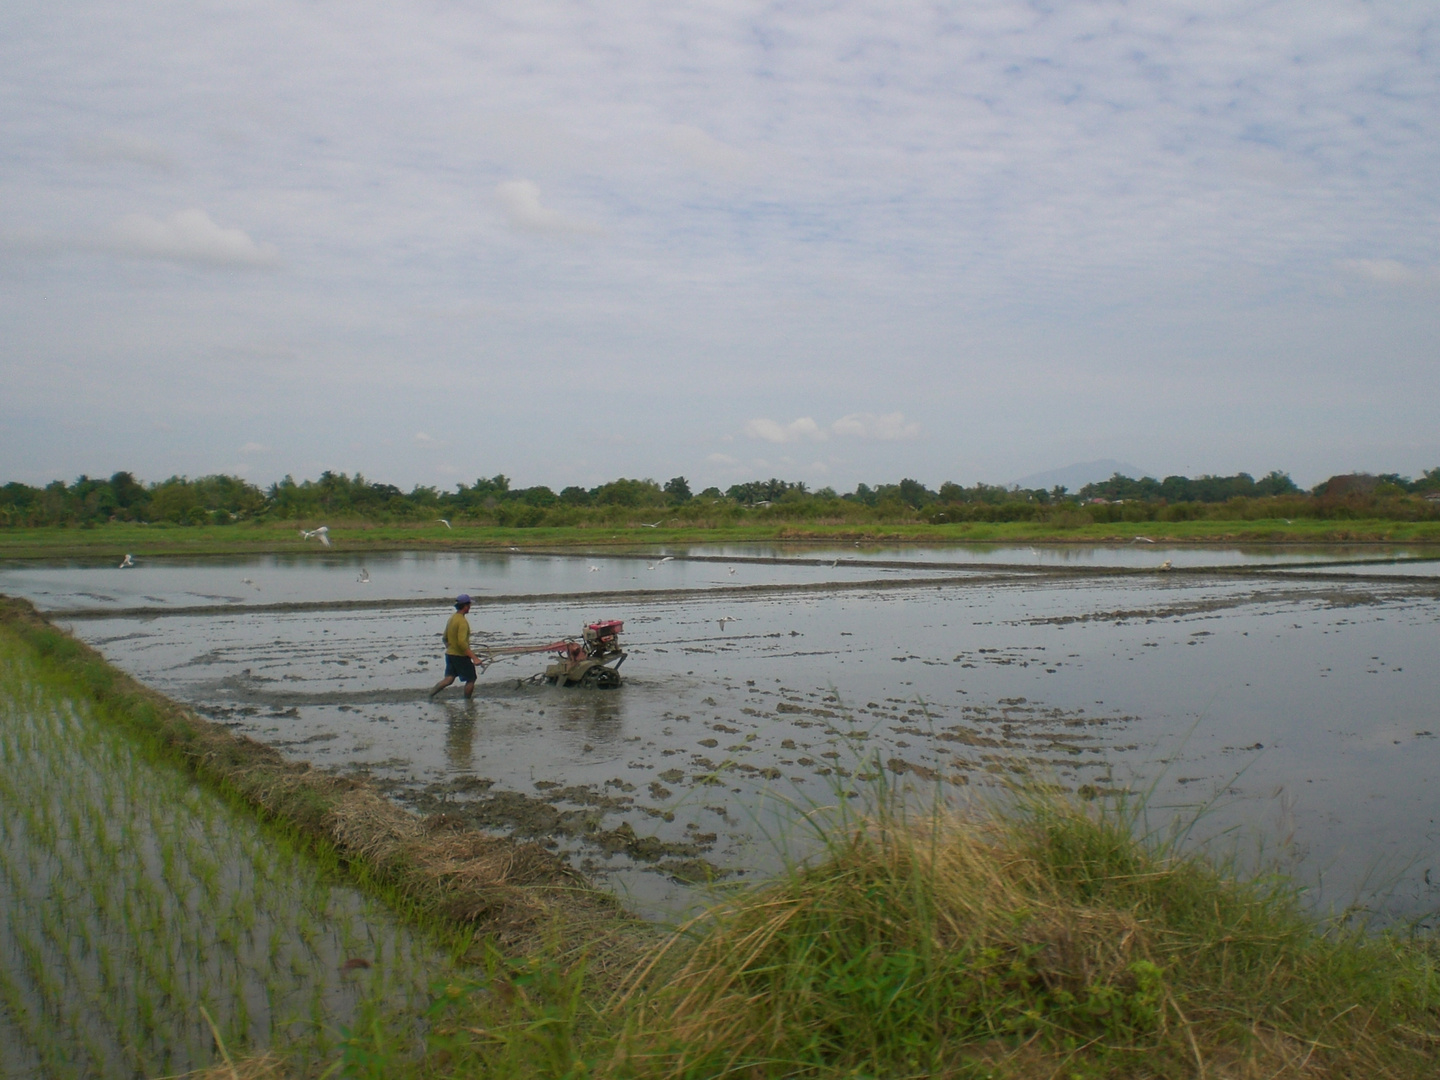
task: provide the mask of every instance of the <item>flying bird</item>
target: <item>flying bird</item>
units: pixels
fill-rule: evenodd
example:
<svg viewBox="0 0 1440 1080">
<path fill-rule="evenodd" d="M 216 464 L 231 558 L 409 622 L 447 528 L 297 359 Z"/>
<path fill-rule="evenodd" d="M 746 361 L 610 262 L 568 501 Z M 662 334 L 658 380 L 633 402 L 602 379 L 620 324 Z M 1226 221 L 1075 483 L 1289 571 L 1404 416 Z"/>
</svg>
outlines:
<svg viewBox="0 0 1440 1080">
<path fill-rule="evenodd" d="M 1160 565 L 1159 569 L 1163 571 L 1170 571 L 1173 569 L 1171 560 L 1167 559 Z"/>
<path fill-rule="evenodd" d="M 640 527 L 656 528 L 662 523 L 664 519 L 660 519 L 653 523 L 639 523 Z"/>
<path fill-rule="evenodd" d="M 600 567 L 596 565 L 588 565 L 588 572 L 598 572 L 600 569 Z"/>
<path fill-rule="evenodd" d="M 717 620 L 719 625 L 720 630 L 723 634 L 725 630 L 727 622 L 741 621 L 734 617 L 723 617 Z"/>
<path fill-rule="evenodd" d="M 732 576 L 736 574 L 736 568 L 730 567 L 727 572 Z"/>
<path fill-rule="evenodd" d="M 368 569 L 362 566 L 358 578 L 357 577 L 358 582 L 367 584 L 371 581 Z"/>
<path fill-rule="evenodd" d="M 1154 540 L 1145 536 L 1138 535 L 1133 538 L 1132 543 L 1142 543 L 1155 544 Z"/>
<path fill-rule="evenodd" d="M 130 568 L 135 566 L 131 553 L 126 553 L 118 568 Z"/>
<path fill-rule="evenodd" d="M 305 539 L 317 538 L 321 541 L 322 545 L 328 547 L 330 543 L 328 526 L 323 525 L 314 530 L 300 530 L 300 535 Z"/>
<path fill-rule="evenodd" d="M 445 525 L 447 529 L 452 529 L 450 521 L 444 518 L 437 518 L 435 520 Z"/>
<path fill-rule="evenodd" d="M 241 583 L 245 584 L 253 588 L 257 591 L 260 591 L 260 586 L 254 582 L 251 578 L 246 577 L 241 579 Z"/>
</svg>

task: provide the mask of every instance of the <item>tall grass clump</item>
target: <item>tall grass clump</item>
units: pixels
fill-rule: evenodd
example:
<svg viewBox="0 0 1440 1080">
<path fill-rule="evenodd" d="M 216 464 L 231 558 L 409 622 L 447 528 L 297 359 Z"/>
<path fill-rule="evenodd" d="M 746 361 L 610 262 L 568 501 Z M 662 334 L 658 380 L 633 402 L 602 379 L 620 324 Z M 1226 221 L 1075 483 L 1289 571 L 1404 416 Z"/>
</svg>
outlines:
<svg viewBox="0 0 1440 1080">
<path fill-rule="evenodd" d="M 625 1028 L 609 1066 L 616 1075 L 683 1077 L 748 1076 L 1165 1077 L 1434 1077 L 1440 1057 L 1440 975 L 1434 943 L 1322 927 L 1302 908 L 1296 888 L 1280 877 L 1237 881 L 1202 856 L 1135 839 L 1136 814 L 1046 796 L 1019 800 L 1001 812 L 960 817 L 938 809 L 917 819 L 887 804 L 831 834 L 823 860 L 711 912 L 655 951 L 619 1002 Z"/>
</svg>

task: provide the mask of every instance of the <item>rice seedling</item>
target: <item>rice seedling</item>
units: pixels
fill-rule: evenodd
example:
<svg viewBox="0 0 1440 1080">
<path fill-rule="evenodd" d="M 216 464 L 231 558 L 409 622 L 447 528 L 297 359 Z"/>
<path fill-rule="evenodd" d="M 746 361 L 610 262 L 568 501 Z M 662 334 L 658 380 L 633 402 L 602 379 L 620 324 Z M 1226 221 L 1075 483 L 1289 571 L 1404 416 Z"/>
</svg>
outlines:
<svg viewBox="0 0 1440 1080">
<path fill-rule="evenodd" d="M 301 1000 L 314 1002 L 311 1031 L 347 1022 L 364 1001 L 363 988 L 342 983 L 336 959 L 345 942 L 366 940 L 376 918 L 402 932 L 357 895 L 325 882 L 300 852 L 197 788 L 192 779 L 153 763 L 64 687 L 52 685 L 27 649 L 0 631 L 0 843 L 0 1011 L 15 1020 L 17 1050 L 0 1055 L 0 1065 L 32 1055 L 46 1076 L 156 1075 L 207 1063 L 212 1042 L 190 1005 L 200 996 L 238 1046 L 284 1045 L 305 1061 L 320 1054 L 291 1023 Z M 387 1008 L 402 1008 L 422 1001 L 422 980 L 395 987 Z M 290 979 L 272 977 L 288 956 L 309 956 Z M 314 929 L 307 945 L 293 929 L 301 915 Z M 326 937 L 323 912 L 343 928 Z M 427 953 L 435 971 L 442 959 Z"/>
</svg>

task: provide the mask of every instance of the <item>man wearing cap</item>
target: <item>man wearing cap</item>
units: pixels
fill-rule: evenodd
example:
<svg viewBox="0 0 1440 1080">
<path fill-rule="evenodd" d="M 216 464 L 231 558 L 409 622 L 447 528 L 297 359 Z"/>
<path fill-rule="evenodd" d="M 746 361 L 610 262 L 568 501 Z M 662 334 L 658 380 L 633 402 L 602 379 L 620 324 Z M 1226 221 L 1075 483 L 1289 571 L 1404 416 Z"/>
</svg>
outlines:
<svg viewBox="0 0 1440 1080">
<path fill-rule="evenodd" d="M 477 675 L 475 665 L 478 659 L 469 647 L 470 627 L 466 617 L 471 605 L 471 597 L 463 593 L 456 597 L 455 605 L 456 611 L 448 620 L 444 633 L 446 652 L 445 677 L 431 689 L 430 696 L 434 696 L 454 682 L 458 676 L 465 684 L 465 698 L 472 698 Z"/>
</svg>

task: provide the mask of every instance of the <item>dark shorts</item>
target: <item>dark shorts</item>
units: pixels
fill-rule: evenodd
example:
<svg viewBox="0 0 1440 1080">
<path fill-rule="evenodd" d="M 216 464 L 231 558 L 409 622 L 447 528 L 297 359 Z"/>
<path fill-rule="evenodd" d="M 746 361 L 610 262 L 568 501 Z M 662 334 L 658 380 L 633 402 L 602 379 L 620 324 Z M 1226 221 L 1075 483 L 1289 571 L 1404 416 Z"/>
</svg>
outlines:
<svg viewBox="0 0 1440 1080">
<path fill-rule="evenodd" d="M 473 661 L 467 656 L 446 654 L 445 677 L 455 677 L 466 683 L 475 682 L 477 678 L 476 668 Z"/>
</svg>

